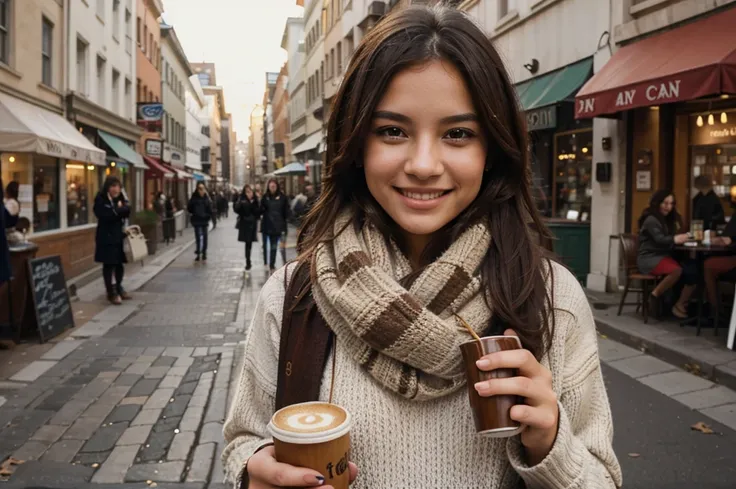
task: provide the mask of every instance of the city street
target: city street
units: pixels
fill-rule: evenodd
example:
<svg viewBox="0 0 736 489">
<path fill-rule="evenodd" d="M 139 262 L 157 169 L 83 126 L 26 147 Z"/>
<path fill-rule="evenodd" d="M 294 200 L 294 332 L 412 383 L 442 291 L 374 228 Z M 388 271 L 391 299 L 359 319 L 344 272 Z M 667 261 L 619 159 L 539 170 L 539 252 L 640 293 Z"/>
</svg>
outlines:
<svg viewBox="0 0 736 489">
<path fill-rule="evenodd" d="M 0 383 L 0 462 L 12 457 L 24 463 L 1 466 L 11 474 L 1 487 L 16 488 L 157 487 L 206 488 L 224 487 L 220 454 L 223 447 L 222 428 L 234 378 L 238 373 L 240 343 L 267 272 L 263 266 L 259 243 L 254 250 L 254 271 L 245 278 L 243 253 L 232 215 L 210 232 L 210 250 L 207 263 L 195 263 L 191 247 L 135 293 L 133 304 L 107 308 L 110 318 L 126 316 L 109 328 L 96 327 L 93 321 L 78 329 L 85 330 L 58 344 L 12 378 Z M 732 488 L 736 477 L 733 448 L 736 444 L 736 393 L 610 340 L 601 337 L 601 358 L 615 420 L 615 447 L 622 465 L 626 488 Z M 690 428 L 702 421 L 716 433 L 707 434 Z"/>
</svg>

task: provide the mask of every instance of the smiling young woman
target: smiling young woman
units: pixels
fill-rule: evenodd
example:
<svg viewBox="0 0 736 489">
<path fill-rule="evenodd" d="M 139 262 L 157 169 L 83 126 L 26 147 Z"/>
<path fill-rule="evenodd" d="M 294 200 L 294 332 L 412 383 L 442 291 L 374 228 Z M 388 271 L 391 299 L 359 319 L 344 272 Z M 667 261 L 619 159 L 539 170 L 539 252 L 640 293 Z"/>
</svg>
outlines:
<svg viewBox="0 0 736 489">
<path fill-rule="evenodd" d="M 335 378 L 325 373 L 320 399 L 327 399 L 334 382 L 333 401 L 353 414 L 351 477 L 355 488 L 430 487 L 511 489 L 523 483 L 530 489 L 611 488 L 621 485 L 621 472 L 613 451 L 611 414 L 601 375 L 592 313 L 580 285 L 567 270 L 545 258 L 530 231 L 532 227 L 548 237 L 531 196 L 526 132 L 510 80 L 490 40 L 462 13 L 452 9 L 413 7 L 390 15 L 372 30 L 357 49 L 337 96 L 328 125 L 327 156 L 321 197 L 305 218 L 296 260 L 311 267 L 310 289 L 321 316 L 337 338 Z M 274 410 L 285 286 L 295 267 L 280 269 L 263 287 L 246 343 L 245 360 L 238 391 L 225 426 L 226 447 L 223 456 L 230 477 L 253 489 L 320 486 L 325 480 L 315 471 L 276 463 L 267 428 Z M 479 336 L 518 335 L 524 348 L 487 355 L 476 364 L 480 370 L 517 369 L 518 376 L 475 384 L 479 396 L 512 395 L 524 400 L 510 409 L 510 417 L 526 426 L 519 436 L 495 440 L 476 435 L 468 402 L 459 345 L 469 339 L 455 315 L 467 322 Z"/>
</svg>

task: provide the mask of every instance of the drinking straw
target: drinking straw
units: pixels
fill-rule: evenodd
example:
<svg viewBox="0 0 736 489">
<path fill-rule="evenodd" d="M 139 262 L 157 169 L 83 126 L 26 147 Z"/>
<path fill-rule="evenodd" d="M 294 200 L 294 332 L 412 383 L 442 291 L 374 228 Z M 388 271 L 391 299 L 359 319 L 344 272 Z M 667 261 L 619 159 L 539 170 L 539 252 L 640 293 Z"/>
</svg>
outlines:
<svg viewBox="0 0 736 489">
<path fill-rule="evenodd" d="M 476 333 L 473 329 L 463 318 L 456 314 L 454 314 L 454 315 L 462 324 L 473 337 L 476 341 L 481 341 L 481 339 Z"/>
</svg>

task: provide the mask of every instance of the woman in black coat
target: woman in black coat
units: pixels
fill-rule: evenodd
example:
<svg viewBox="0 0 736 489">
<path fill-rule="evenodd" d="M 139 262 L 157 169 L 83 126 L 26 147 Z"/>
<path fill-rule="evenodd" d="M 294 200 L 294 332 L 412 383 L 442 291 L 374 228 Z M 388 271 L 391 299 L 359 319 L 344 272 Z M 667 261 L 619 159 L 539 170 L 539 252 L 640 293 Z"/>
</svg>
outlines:
<svg viewBox="0 0 736 489">
<path fill-rule="evenodd" d="M 198 181 L 197 186 L 188 203 L 188 211 L 190 215 L 190 221 L 195 230 L 196 247 L 195 254 L 196 256 L 195 261 L 200 261 L 200 255 L 203 261 L 207 261 L 208 235 L 208 226 L 210 220 L 215 221 L 212 201 L 207 193 L 204 183 Z"/>
<path fill-rule="evenodd" d="M 121 182 L 116 176 L 108 176 L 105 181 L 102 190 L 95 196 L 94 212 L 97 219 L 95 261 L 103 264 L 103 276 L 108 299 L 111 303 L 117 305 L 121 304 L 121 300 L 127 300 L 131 298 L 125 291 L 122 284 L 126 259 L 123 247 L 125 235 L 123 227 L 124 221 L 130 214 L 129 204 L 121 193 Z M 116 286 L 113 286 L 113 273 L 115 277 Z"/>
<path fill-rule="evenodd" d="M 252 269 L 251 257 L 252 247 L 252 243 L 257 240 L 257 223 L 260 211 L 259 202 L 254 193 L 250 185 L 246 185 L 234 205 L 234 210 L 238 217 L 238 240 L 245 243 L 246 272 Z"/>
<path fill-rule="evenodd" d="M 269 265 L 272 272 L 275 270 L 275 264 L 279 240 L 282 234 L 286 233 L 287 229 L 287 221 L 289 210 L 288 198 L 281 191 L 279 185 L 275 178 L 268 181 L 267 191 L 261 199 L 260 208 L 260 213 L 262 218 L 261 227 L 261 232 L 264 238 L 263 242 L 264 262 L 266 264 L 267 254 L 267 245 L 270 245 L 270 258 Z"/>
</svg>

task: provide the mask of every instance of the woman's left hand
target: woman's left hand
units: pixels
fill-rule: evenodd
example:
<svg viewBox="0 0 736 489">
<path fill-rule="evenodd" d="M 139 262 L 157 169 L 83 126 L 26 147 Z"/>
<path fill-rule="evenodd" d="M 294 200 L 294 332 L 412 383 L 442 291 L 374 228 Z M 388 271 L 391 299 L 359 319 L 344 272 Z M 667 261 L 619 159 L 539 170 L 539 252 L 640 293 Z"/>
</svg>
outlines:
<svg viewBox="0 0 736 489">
<path fill-rule="evenodd" d="M 526 450 L 528 464 L 532 466 L 541 462 L 551 450 L 556 438 L 559 419 L 557 396 L 552 387 L 552 374 L 547 368 L 540 364 L 529 350 L 519 349 L 491 353 L 481 358 L 476 364 L 481 371 L 490 371 L 503 368 L 510 369 L 517 369 L 518 373 L 517 377 L 492 379 L 475 384 L 475 388 L 481 396 L 486 397 L 497 395 L 514 395 L 524 398 L 524 404 L 514 405 L 510 411 L 510 417 L 525 426 L 521 436 L 521 441 Z M 516 336 L 515 332 L 510 329 L 505 331 L 505 336 Z"/>
</svg>

